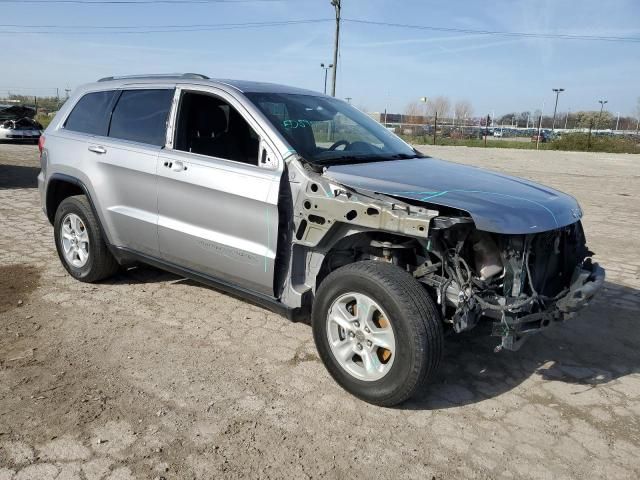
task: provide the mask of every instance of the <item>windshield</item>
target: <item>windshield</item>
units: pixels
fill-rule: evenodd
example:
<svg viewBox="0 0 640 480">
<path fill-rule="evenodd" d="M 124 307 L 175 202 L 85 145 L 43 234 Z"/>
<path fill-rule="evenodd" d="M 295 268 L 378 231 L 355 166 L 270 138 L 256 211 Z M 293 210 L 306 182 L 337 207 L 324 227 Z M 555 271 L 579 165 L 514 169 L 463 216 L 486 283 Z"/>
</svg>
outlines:
<svg viewBox="0 0 640 480">
<path fill-rule="evenodd" d="M 352 163 L 360 161 L 377 161 L 389 159 L 413 158 L 422 156 L 376 121 L 343 101 L 328 97 L 309 95 L 273 93 L 247 93 L 246 95 L 266 116 L 296 151 L 304 158 L 312 163 L 327 164 Z"/>
</svg>

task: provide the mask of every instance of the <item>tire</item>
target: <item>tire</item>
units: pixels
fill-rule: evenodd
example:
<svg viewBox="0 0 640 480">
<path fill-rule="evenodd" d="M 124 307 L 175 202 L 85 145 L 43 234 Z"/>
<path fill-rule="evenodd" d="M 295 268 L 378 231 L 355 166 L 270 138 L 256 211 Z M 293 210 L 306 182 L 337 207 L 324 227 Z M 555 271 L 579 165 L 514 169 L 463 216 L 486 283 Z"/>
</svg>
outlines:
<svg viewBox="0 0 640 480">
<path fill-rule="evenodd" d="M 325 366 L 335 381 L 351 394 L 369 403 L 381 406 L 390 407 L 401 403 L 413 396 L 426 381 L 437 371 L 443 352 L 443 330 L 441 316 L 433 301 L 423 286 L 408 273 L 396 266 L 382 262 L 366 261 L 346 265 L 334 271 L 325 278 L 318 289 L 312 312 L 312 327 L 316 347 Z M 367 345 L 371 344 L 367 333 L 355 331 L 355 337 L 344 328 L 342 332 L 330 318 L 336 318 L 334 312 L 354 311 L 353 305 L 360 305 L 358 299 L 363 297 L 363 306 L 371 299 L 376 305 L 373 309 L 378 318 L 388 318 L 388 322 L 375 325 L 385 327 L 383 334 L 388 338 L 389 323 L 393 334 L 395 351 L 389 355 L 387 350 L 373 345 L 374 351 L 368 354 Z M 358 343 L 353 347 L 356 356 L 341 362 L 332 349 L 345 348 L 345 358 L 351 354 L 346 345 L 347 340 Z M 366 369 L 366 365 L 376 365 L 383 373 L 375 369 Z M 389 357 L 386 365 L 382 365 L 385 355 Z M 356 307 L 355 313 L 363 312 L 362 307 Z M 359 351 L 365 353 L 358 363 Z M 374 360 L 365 361 L 367 355 Z M 370 324 L 370 320 L 363 320 L 365 324 Z M 365 319 L 366 314 L 357 317 Z"/>
<path fill-rule="evenodd" d="M 119 265 L 106 246 L 98 221 L 94 215 L 90 204 L 86 196 L 78 195 L 65 198 L 59 205 L 55 215 L 54 224 L 54 235 L 57 251 L 63 265 L 70 275 L 79 281 L 91 283 L 105 279 L 113 275 L 118 270 Z M 69 247 L 68 240 L 65 244 L 63 223 L 67 223 L 65 232 L 69 232 L 67 221 L 77 218 L 81 221 L 77 224 L 82 228 L 73 231 L 79 234 L 81 239 L 89 239 L 81 244 L 86 246 L 86 250 L 82 245 L 78 250 L 86 251 L 86 257 L 84 263 L 78 254 L 75 261 L 69 260 L 69 254 L 65 254 L 65 246 Z"/>
</svg>

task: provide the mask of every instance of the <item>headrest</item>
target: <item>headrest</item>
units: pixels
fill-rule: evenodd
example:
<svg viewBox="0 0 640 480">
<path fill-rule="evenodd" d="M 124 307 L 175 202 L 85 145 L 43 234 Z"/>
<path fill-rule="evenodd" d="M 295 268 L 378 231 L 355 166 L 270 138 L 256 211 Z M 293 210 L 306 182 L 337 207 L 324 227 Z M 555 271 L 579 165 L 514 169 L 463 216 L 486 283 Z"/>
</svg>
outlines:
<svg viewBox="0 0 640 480">
<path fill-rule="evenodd" d="M 198 96 L 192 104 L 192 110 L 193 114 L 192 118 L 191 129 L 194 135 L 201 138 L 211 137 L 227 131 L 227 118 L 225 113 L 220 106 L 220 102 L 212 97 Z"/>
</svg>

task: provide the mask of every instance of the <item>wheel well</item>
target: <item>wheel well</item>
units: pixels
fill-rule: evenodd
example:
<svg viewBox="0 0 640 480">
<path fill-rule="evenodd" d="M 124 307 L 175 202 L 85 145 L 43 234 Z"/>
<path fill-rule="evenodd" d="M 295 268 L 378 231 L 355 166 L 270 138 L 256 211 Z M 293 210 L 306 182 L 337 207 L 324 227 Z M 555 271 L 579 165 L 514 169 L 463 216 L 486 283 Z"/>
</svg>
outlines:
<svg viewBox="0 0 640 480">
<path fill-rule="evenodd" d="M 375 231 L 368 231 L 350 235 L 339 240 L 328 250 L 316 275 L 316 292 L 324 279 L 333 271 L 345 265 L 359 261 L 374 260 L 393 264 L 405 269 L 410 265 L 417 265 L 417 255 L 420 255 L 423 249 L 417 239 L 385 232 Z M 381 247 L 388 244 L 390 248 Z"/>
<path fill-rule="evenodd" d="M 66 180 L 58 179 L 52 179 L 49 183 L 47 188 L 46 207 L 47 216 L 51 224 L 53 224 L 55 218 L 55 214 L 59 205 L 65 198 L 76 195 L 81 195 L 85 194 L 84 190 L 79 185 Z"/>
</svg>

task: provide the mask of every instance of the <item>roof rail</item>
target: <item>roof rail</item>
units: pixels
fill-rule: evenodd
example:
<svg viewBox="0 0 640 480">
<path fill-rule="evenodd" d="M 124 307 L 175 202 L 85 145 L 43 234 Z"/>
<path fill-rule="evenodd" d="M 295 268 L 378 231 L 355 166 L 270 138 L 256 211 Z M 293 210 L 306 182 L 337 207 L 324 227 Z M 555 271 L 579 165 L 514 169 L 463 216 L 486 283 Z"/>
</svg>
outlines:
<svg viewBox="0 0 640 480">
<path fill-rule="evenodd" d="M 186 79 L 207 80 L 210 78 L 206 75 L 195 73 L 173 73 L 171 74 L 145 74 L 137 75 L 115 76 L 111 76 L 102 78 L 97 81 L 100 82 L 115 80 L 138 79 L 152 79 L 157 78 L 161 79 L 172 78 Z"/>
</svg>

